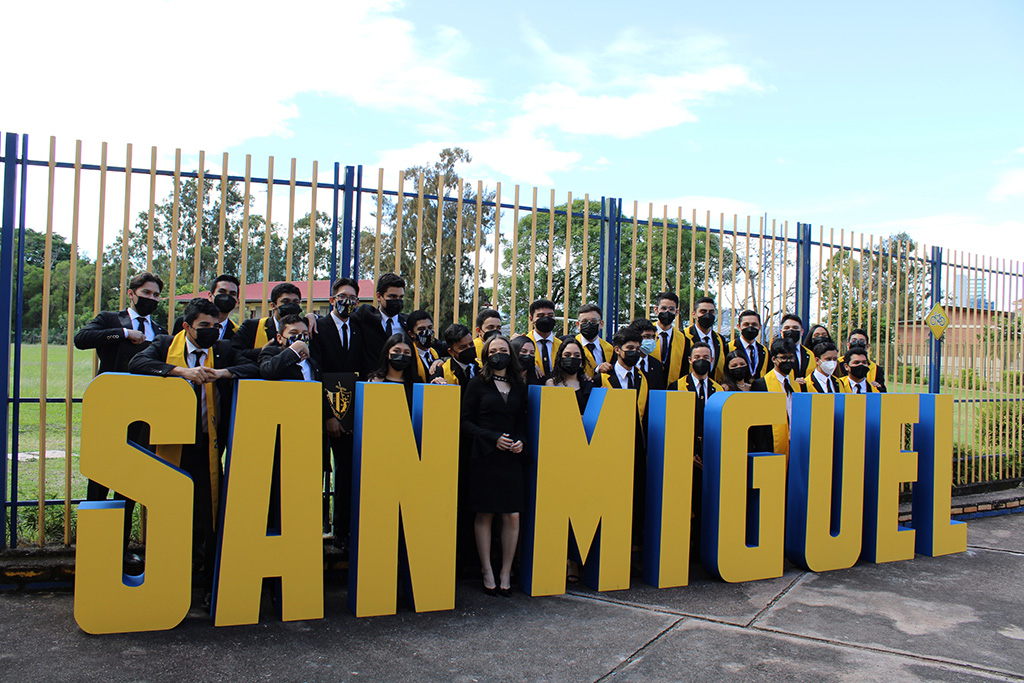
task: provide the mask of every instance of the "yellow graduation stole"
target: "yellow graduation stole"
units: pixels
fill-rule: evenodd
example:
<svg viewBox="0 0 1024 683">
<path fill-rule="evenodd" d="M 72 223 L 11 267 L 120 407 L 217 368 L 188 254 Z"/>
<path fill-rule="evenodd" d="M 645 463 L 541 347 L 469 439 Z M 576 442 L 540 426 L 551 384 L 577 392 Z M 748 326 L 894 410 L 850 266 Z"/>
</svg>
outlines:
<svg viewBox="0 0 1024 683">
<path fill-rule="evenodd" d="M 258 328 L 255 335 L 254 348 L 259 349 L 266 345 L 270 340 L 266 332 L 266 326 L 270 317 L 268 316 L 259 320 Z"/>
<path fill-rule="evenodd" d="M 683 362 L 688 350 L 688 337 L 676 327 L 672 334 L 669 362 L 666 368 L 666 386 L 679 380 L 683 373 Z M 662 328 L 656 328 L 656 335 L 657 343 L 652 356 L 660 362 L 662 356 L 661 341 Z"/>
<path fill-rule="evenodd" d="M 799 365 L 801 351 L 806 353 L 808 360 L 806 370 L 804 377 L 809 380 L 816 367 L 816 358 L 813 352 L 805 346 L 799 345 L 797 348 L 797 361 Z M 795 380 L 798 367 L 789 373 L 789 379 Z M 772 374 L 766 364 L 765 376 Z"/>
<path fill-rule="evenodd" d="M 715 358 L 714 365 L 710 374 L 710 378 L 721 380 L 724 375 L 725 365 L 724 359 L 728 352 L 728 345 L 724 337 L 713 330 L 711 332 L 712 341 L 717 340 L 718 344 L 717 348 L 712 344 L 713 353 Z M 698 340 L 695 323 L 682 330 L 690 345 Z"/>
<path fill-rule="evenodd" d="M 648 395 L 648 387 L 645 374 L 638 370 L 637 373 L 640 378 L 640 388 L 637 397 L 637 401 L 638 417 L 642 418 L 645 412 Z M 610 382 L 610 373 L 597 373 L 600 380 L 599 386 L 603 388 L 608 388 L 612 389 L 616 388 Z M 620 389 L 628 389 L 628 387 L 617 387 Z M 613 366 L 612 372 L 615 371 Z"/>
<path fill-rule="evenodd" d="M 483 348 L 484 340 L 480 337 L 476 337 L 473 341 L 474 345 L 476 349 L 478 359 L 482 357 Z"/>
<path fill-rule="evenodd" d="M 526 335 L 534 342 L 535 350 L 535 364 L 537 368 L 537 373 L 538 377 L 544 376 L 545 372 L 543 364 L 543 355 L 533 329 Z M 555 362 L 555 358 L 562 341 L 556 336 L 552 336 L 550 354 L 550 361 L 553 372 Z"/>
<path fill-rule="evenodd" d="M 216 398 L 215 387 L 213 383 L 205 383 L 203 389 L 206 393 L 207 415 L 207 426 L 208 432 L 211 493 L 211 502 L 215 523 L 217 517 L 219 490 L 219 452 L 217 440 L 217 431 Z M 185 356 L 186 350 L 186 342 L 185 331 L 183 330 L 173 337 L 167 356 L 166 363 L 181 367 L 189 367 Z M 207 349 L 204 366 L 213 368 L 213 356 L 212 349 Z M 177 461 L 173 464 L 180 465 L 180 447 L 177 447 Z"/>
<path fill-rule="evenodd" d="M 840 378 L 838 382 L 842 393 L 855 393 L 850 375 Z M 865 377 L 865 385 L 866 393 L 880 393 L 878 389 L 871 384 L 869 380 Z"/>
<path fill-rule="evenodd" d="M 596 360 L 591 352 L 586 348 L 587 342 L 580 333 L 575 336 L 583 348 L 584 358 L 584 371 L 592 380 L 596 372 Z M 614 350 L 611 344 L 604 340 L 598 337 L 594 343 L 598 344 L 602 350 L 605 362 L 614 363 Z"/>
<path fill-rule="evenodd" d="M 788 464 L 789 432 L 790 432 L 788 418 L 786 424 L 775 424 L 771 425 L 773 436 L 773 452 L 786 455 Z M 785 394 L 785 388 L 778 379 L 775 371 L 770 371 L 765 375 L 764 379 L 769 392 L 781 393 Z M 795 381 L 791 381 L 791 387 L 795 393 L 807 391 L 805 386 L 797 384 Z"/>
<path fill-rule="evenodd" d="M 686 377 L 680 390 L 696 393 L 697 391 L 697 387 L 693 382 L 692 375 L 688 374 Z M 708 396 L 705 397 L 705 401 L 713 392 L 720 392 L 724 390 L 722 386 L 709 377 L 708 376 L 707 381 L 709 385 L 713 390 L 708 392 Z"/>
<path fill-rule="evenodd" d="M 460 385 L 460 380 L 453 370 L 454 364 L 454 359 L 449 358 L 442 366 L 445 381 L 449 384 Z M 476 373 L 478 374 L 481 366 L 478 359 L 473 362 L 476 366 Z"/>
<path fill-rule="evenodd" d="M 418 347 L 413 347 L 417 350 L 415 354 L 417 360 L 416 364 L 417 372 L 421 382 L 427 383 L 431 380 L 427 375 L 428 367 L 424 367 L 422 355 L 421 357 Z M 432 348 L 427 349 L 427 350 L 431 358 L 431 365 L 439 358 L 438 353 Z"/>
</svg>

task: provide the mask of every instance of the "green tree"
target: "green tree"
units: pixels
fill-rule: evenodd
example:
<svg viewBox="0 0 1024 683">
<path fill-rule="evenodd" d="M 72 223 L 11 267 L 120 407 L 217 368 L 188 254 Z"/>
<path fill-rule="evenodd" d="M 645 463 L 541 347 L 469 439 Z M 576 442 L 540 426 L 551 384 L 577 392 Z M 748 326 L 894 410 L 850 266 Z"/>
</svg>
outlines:
<svg viewBox="0 0 1024 683">
<path fill-rule="evenodd" d="M 422 165 L 405 170 L 403 174 L 405 195 L 401 204 L 401 230 L 395 230 L 399 223 L 399 204 L 396 197 L 385 196 L 373 215 L 381 217 L 379 269 L 375 271 L 374 259 L 376 226 L 362 230 L 360 237 L 360 272 L 369 277 L 375 272 L 384 273 L 394 271 L 397 237 L 401 236 L 400 274 L 406 281 L 405 311 L 411 311 L 414 305 L 416 263 L 420 264 L 419 307 L 432 312 L 436 329 L 441 330 L 452 322 L 456 283 L 458 284 L 460 319 L 466 323 L 472 315 L 474 269 L 477 250 L 477 190 L 469 182 L 463 185 L 461 214 L 458 205 L 459 178 L 455 166 L 472 161 L 469 152 L 460 148 L 445 148 L 439 154 L 439 160 L 430 165 Z M 486 253 L 493 253 L 491 244 L 495 220 L 494 208 L 484 206 L 480 213 L 480 266 L 478 283 L 483 283 L 488 277 Z M 423 178 L 424 195 L 436 195 L 440 181 L 442 189 L 441 243 L 437 243 L 437 200 L 423 200 L 422 238 L 418 243 L 419 207 L 418 189 L 421 173 Z M 440 311 L 434 311 L 434 282 L 440 283 Z M 484 188 L 479 197 L 481 202 L 494 202 L 495 192 Z M 461 230 L 457 227 L 461 216 Z"/>
</svg>

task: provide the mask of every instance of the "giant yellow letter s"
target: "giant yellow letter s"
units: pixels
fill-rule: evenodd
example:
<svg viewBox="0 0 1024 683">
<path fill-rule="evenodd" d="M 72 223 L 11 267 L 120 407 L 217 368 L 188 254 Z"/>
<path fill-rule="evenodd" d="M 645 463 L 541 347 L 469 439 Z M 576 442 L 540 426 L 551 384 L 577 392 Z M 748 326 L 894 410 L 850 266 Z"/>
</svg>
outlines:
<svg viewBox="0 0 1024 683">
<path fill-rule="evenodd" d="M 188 474 L 127 440 L 128 425 L 137 421 L 149 423 L 151 445 L 193 443 L 195 436 L 196 396 L 186 380 L 133 376 L 110 372 L 95 377 L 83 396 L 80 468 L 82 474 L 144 505 L 148 511 L 145 573 L 137 578 L 122 574 L 124 501 L 82 502 L 78 511 L 74 618 L 83 630 L 93 634 L 171 629 L 185 617 L 190 604 L 192 481 Z"/>
</svg>

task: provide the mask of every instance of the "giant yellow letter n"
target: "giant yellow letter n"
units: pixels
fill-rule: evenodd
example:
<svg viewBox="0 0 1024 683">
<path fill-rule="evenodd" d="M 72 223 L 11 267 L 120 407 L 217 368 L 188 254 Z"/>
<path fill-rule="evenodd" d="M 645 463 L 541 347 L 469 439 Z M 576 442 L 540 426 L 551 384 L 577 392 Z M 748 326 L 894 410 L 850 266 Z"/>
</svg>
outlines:
<svg viewBox="0 0 1024 683">
<path fill-rule="evenodd" d="M 352 545 L 349 570 L 349 607 L 358 617 L 395 614 L 397 605 L 396 591 L 400 543 L 406 563 L 406 594 L 417 612 L 454 609 L 456 517 L 460 413 L 460 392 L 457 387 L 417 383 L 414 390 L 411 420 L 403 387 L 392 383 L 357 383 L 353 483 Z"/>
<path fill-rule="evenodd" d="M 533 386 L 529 395 L 530 445 L 532 449 L 531 483 L 521 565 L 523 591 L 532 596 L 564 594 L 566 551 L 570 525 L 584 568 L 583 580 L 591 587 L 600 591 L 629 588 L 636 412 L 636 393 L 625 390 L 593 389 L 582 422 L 574 392 L 568 388 Z"/>
<path fill-rule="evenodd" d="M 83 502 L 79 507 L 77 537 L 74 617 L 82 629 L 93 634 L 171 629 L 182 621 L 190 605 L 192 518 L 192 482 L 188 474 L 127 440 L 128 425 L 139 420 L 150 425 L 150 444 L 191 444 L 195 437 L 196 396 L 187 381 L 108 373 L 97 376 L 89 385 L 83 397 L 80 467 L 82 474 L 144 505 L 148 511 L 146 569 L 141 577 L 122 575 L 124 501 Z"/>
</svg>

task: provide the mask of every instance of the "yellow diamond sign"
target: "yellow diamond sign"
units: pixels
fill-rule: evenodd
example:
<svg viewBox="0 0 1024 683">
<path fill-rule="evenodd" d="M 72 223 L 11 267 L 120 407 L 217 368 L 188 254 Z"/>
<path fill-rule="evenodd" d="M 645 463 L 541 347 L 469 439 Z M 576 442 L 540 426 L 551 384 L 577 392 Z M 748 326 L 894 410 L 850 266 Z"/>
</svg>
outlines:
<svg viewBox="0 0 1024 683">
<path fill-rule="evenodd" d="M 935 304 L 931 310 L 926 314 L 926 322 L 936 340 L 941 338 L 950 321 L 943 307 L 939 304 Z"/>
</svg>

